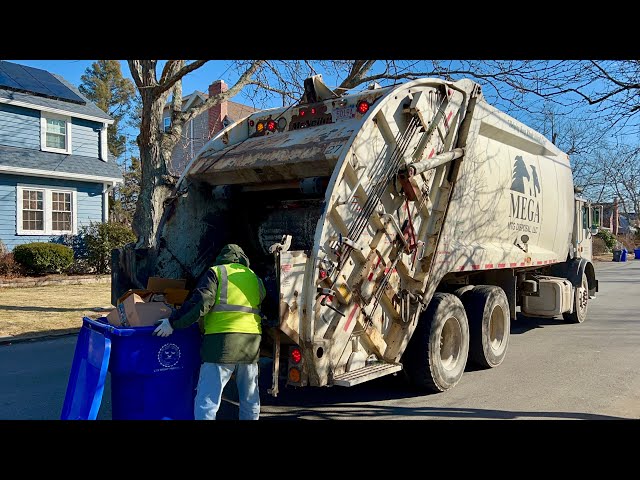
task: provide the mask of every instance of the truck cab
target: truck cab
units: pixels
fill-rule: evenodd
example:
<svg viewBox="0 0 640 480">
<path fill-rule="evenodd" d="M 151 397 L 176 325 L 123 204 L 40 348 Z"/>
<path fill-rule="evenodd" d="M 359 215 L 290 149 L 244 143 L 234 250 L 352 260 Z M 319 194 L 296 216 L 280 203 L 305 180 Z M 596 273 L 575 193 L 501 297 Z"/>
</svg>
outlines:
<svg viewBox="0 0 640 480">
<path fill-rule="evenodd" d="M 583 258 L 590 261 L 592 260 L 592 237 L 598 233 L 599 211 L 587 200 L 576 195 L 575 200 L 575 211 L 574 226 L 572 235 L 573 255 L 574 258 Z"/>
</svg>

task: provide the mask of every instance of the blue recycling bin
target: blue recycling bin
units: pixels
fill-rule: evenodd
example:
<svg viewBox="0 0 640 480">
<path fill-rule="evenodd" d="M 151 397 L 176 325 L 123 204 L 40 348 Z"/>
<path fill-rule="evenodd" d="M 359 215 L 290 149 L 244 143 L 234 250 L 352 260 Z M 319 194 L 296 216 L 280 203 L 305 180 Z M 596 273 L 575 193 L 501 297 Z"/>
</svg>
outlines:
<svg viewBox="0 0 640 480">
<path fill-rule="evenodd" d="M 628 252 L 626 248 L 623 248 L 621 252 L 620 261 L 621 262 L 626 262 L 627 260 L 627 256 Z"/>
<path fill-rule="evenodd" d="M 82 327 L 78 337 L 62 412 L 61 419 L 96 419 L 101 403 L 107 371 L 111 374 L 112 420 L 160 420 L 164 419 L 183 420 L 193 419 L 193 405 L 199 372 L 201 336 L 197 322 L 187 329 L 175 330 L 170 337 L 159 337 L 151 335 L 155 327 L 120 328 L 109 325 L 105 317 L 95 320 L 84 317 Z"/>
<path fill-rule="evenodd" d="M 634 257 L 636 260 L 640 260 L 640 248 L 635 248 L 634 251 Z"/>
</svg>

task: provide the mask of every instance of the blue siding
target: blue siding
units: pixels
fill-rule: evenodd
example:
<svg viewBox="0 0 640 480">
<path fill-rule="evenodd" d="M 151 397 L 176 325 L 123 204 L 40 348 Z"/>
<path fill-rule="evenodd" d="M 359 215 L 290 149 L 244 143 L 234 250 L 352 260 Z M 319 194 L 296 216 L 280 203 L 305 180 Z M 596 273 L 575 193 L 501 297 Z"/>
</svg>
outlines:
<svg viewBox="0 0 640 480">
<path fill-rule="evenodd" d="M 72 118 L 72 154 L 77 155 L 99 158 L 99 134 L 102 124 L 82 119 Z"/>
<path fill-rule="evenodd" d="M 40 111 L 6 104 L 0 104 L 0 144 L 16 147 L 28 148 L 40 150 Z"/>
<path fill-rule="evenodd" d="M 57 237 L 49 235 L 36 236 L 16 235 L 16 190 L 17 184 L 28 185 L 35 185 L 49 187 L 70 187 L 76 189 L 77 201 L 77 214 L 78 228 L 91 221 L 96 222 L 102 222 L 102 184 L 82 182 L 68 180 L 14 175 L 0 174 L 0 240 L 11 250 L 17 245 L 37 241 L 47 242 Z"/>
</svg>

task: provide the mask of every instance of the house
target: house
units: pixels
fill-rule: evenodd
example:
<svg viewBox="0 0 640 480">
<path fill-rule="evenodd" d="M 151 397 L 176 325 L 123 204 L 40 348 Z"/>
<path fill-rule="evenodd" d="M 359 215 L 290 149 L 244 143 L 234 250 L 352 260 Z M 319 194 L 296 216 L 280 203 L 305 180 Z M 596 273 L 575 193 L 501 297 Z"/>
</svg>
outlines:
<svg viewBox="0 0 640 480">
<path fill-rule="evenodd" d="M 595 204 L 596 216 L 594 223 L 602 228 L 610 231 L 614 234 L 622 234 L 635 233 L 638 229 L 638 215 L 634 212 L 622 213 L 620 209 L 618 198 L 614 198 L 612 202 L 607 202 Z"/>
<path fill-rule="evenodd" d="M 183 127 L 182 138 L 174 148 L 172 155 L 172 172 L 179 176 L 208 140 L 224 128 L 233 123 L 244 118 L 257 110 L 257 109 L 232 101 L 225 101 L 208 109 L 188 122 Z M 196 107 L 206 101 L 210 96 L 227 91 L 228 87 L 222 79 L 214 82 L 208 87 L 208 94 L 196 90 L 182 99 L 182 111 L 185 111 L 193 106 Z M 163 114 L 163 125 L 166 132 L 171 124 L 170 101 L 165 107 Z"/>
<path fill-rule="evenodd" d="M 0 60 L 0 239 L 10 251 L 17 245 L 36 241 L 51 242 L 61 235 L 76 234 L 81 225 L 108 220 L 108 194 L 115 184 L 122 182 L 122 176 L 114 158 L 107 153 L 107 127 L 114 120 L 86 98 L 72 85 L 60 76 L 43 70 Z"/>
</svg>

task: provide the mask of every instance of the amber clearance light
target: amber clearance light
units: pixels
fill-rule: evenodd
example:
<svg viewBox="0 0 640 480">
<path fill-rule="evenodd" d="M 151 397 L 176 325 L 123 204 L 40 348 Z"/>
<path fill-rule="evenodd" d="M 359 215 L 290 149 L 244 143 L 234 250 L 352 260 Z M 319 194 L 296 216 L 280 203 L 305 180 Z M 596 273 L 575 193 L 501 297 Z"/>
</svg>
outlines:
<svg viewBox="0 0 640 480">
<path fill-rule="evenodd" d="M 256 130 L 258 133 L 262 133 L 263 132 L 265 128 L 265 124 L 262 122 L 258 122 L 256 126 Z"/>
<path fill-rule="evenodd" d="M 288 378 L 290 382 L 295 383 L 299 383 L 301 379 L 301 374 L 299 369 L 294 367 L 289 370 L 288 374 Z"/>
</svg>

